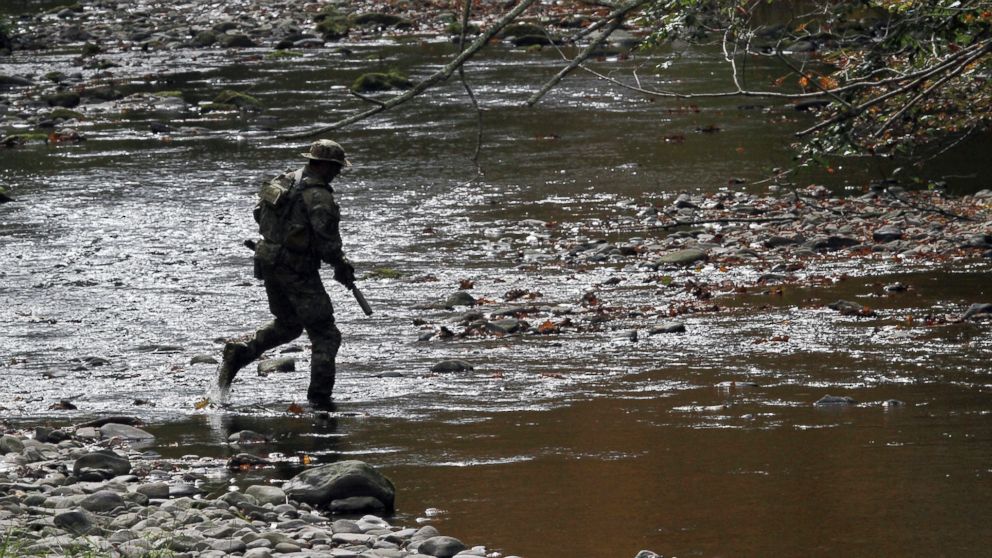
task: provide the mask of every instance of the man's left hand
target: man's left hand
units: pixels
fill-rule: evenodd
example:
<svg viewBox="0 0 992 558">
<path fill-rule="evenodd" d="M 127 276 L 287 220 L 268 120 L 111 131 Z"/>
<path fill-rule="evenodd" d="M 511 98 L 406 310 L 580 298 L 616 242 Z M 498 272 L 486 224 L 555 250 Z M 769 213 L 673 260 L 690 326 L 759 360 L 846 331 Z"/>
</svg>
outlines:
<svg viewBox="0 0 992 558">
<path fill-rule="evenodd" d="M 354 268 L 350 262 L 345 261 L 335 266 L 334 279 L 338 282 L 350 289 L 355 284 L 355 272 Z"/>
</svg>

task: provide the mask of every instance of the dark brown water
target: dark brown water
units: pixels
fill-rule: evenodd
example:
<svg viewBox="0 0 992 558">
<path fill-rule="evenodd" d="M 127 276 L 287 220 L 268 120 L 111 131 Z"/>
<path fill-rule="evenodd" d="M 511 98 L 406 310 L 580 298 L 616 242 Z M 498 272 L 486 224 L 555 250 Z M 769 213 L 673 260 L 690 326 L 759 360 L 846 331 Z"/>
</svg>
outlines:
<svg viewBox="0 0 992 558">
<path fill-rule="evenodd" d="M 578 75 L 536 109 L 518 108 L 536 78 L 554 73 L 555 57 L 503 50 L 472 63 L 468 73 L 485 107 L 484 180 L 471 183 L 474 114 L 456 82 L 372 122 L 334 133 L 355 164 L 338 185 L 348 252 L 361 273 L 380 266 L 400 270 L 404 278 L 361 281 L 377 315 L 366 320 L 344 290 L 327 280 L 346 342 L 339 357 L 338 408 L 327 420 L 283 412 L 305 392 L 305 373 L 239 376 L 230 410 L 193 410 L 213 382 L 213 366 L 188 364 L 193 354 L 219 354 L 219 338 L 250 332 L 267 319 L 265 302 L 240 242 L 255 235 L 250 215 L 258 181 L 297 162 L 304 145 L 275 137 L 311 122 L 328 122 L 364 105 L 343 90 L 372 57 L 422 76 L 442 63 L 446 44 L 414 43 L 402 45 L 354 45 L 351 55 L 318 50 L 292 62 L 265 60 L 263 51 L 227 58 L 217 52 L 188 57 L 153 54 L 138 64 L 123 59 L 127 86 L 140 91 L 183 90 L 192 103 L 225 88 L 249 89 L 268 106 L 260 116 L 206 116 L 149 109 L 95 116 L 80 127 L 90 139 L 79 146 L 32 146 L 1 152 L 0 177 L 20 202 L 0 206 L 0 409 L 7 420 L 64 424 L 98 414 L 134 414 L 145 418 L 161 443 L 153 449 L 171 460 L 193 454 L 217 458 L 205 487 L 221 489 L 228 481 L 220 466 L 233 451 L 223 441 L 245 427 L 279 437 L 257 451 L 284 455 L 278 468 L 236 477 L 239 484 L 297 473 L 303 455 L 318 463 L 357 457 L 382 468 L 399 486 L 397 523 L 412 524 L 434 507 L 430 521 L 445 534 L 528 558 L 557 556 L 630 557 L 643 547 L 676 556 L 982 556 L 991 537 L 992 409 L 989 405 L 992 339 L 986 323 L 906 328 L 905 315 L 952 314 L 990 297 L 988 265 L 958 263 L 946 268 L 912 269 L 901 265 L 849 262 L 829 273 L 852 275 L 832 287 L 720 300 L 724 312 L 688 317 L 686 335 L 646 336 L 651 323 L 636 317 L 620 318 L 595 331 L 548 337 L 476 338 L 419 344 L 415 317 L 456 328 L 453 313 L 413 308 L 451 295 L 463 278 L 476 282 L 471 294 L 499 301 L 513 288 L 537 291 L 547 311 L 571 309 L 593 287 L 608 304 L 662 308 L 667 296 L 642 282 L 649 273 L 628 261 L 576 269 L 557 264 L 544 235 L 589 236 L 598 221 L 636 220 L 634 207 L 675 191 L 724 188 L 731 177 L 756 181 L 790 162 L 787 133 L 805 123 L 791 107 L 738 108 L 736 101 L 698 107 L 647 101 Z M 71 56 L 55 52 L 0 61 L 0 73 L 72 67 Z M 688 52 L 677 77 L 691 87 L 718 71 L 710 54 Z M 839 298 L 862 300 L 880 312 L 878 320 L 843 318 L 822 306 Z M 428 367 L 444 358 L 463 358 L 477 366 L 471 374 L 431 375 Z M 827 394 L 854 397 L 857 407 L 817 408 L 812 403 Z M 149 121 L 167 121 L 177 130 L 167 139 L 148 131 Z M 877 169 L 850 168 L 851 192 Z M 913 290 L 883 297 L 880 285 L 897 280 Z M 46 410 L 63 398 L 80 408 L 70 413 Z M 797 176 L 801 184 L 829 179 L 810 170 Z M 668 55 L 622 63 L 652 66 Z M 556 220 L 554 232 L 525 219 Z M 108 361 L 101 367 L 77 359 L 96 356 Z M 596 287 L 611 277 L 623 277 L 619 286 Z M 412 281 L 431 273 L 438 281 Z"/>
</svg>

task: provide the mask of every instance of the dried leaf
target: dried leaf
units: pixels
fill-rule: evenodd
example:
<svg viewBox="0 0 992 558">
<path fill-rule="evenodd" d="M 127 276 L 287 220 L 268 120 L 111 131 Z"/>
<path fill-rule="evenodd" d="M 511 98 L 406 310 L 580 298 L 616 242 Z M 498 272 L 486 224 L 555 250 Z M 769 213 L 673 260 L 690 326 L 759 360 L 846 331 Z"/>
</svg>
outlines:
<svg viewBox="0 0 992 558">
<path fill-rule="evenodd" d="M 295 403 L 293 403 L 287 408 L 287 412 L 293 414 L 303 414 L 304 411 L 303 407 Z"/>
<path fill-rule="evenodd" d="M 209 398 L 204 398 L 204 399 L 197 401 L 194 405 L 195 410 L 201 410 L 205 408 L 210 405 L 211 401 Z"/>
</svg>

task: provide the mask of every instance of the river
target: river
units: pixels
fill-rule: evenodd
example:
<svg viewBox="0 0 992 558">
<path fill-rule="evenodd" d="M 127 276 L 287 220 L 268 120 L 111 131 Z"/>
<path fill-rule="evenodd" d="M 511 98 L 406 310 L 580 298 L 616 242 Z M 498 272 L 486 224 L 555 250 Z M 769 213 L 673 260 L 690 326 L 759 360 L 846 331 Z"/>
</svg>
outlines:
<svg viewBox="0 0 992 558">
<path fill-rule="evenodd" d="M 377 313 L 366 319 L 344 289 L 325 277 L 345 340 L 339 358 L 336 411 L 324 418 L 285 412 L 306 393 L 306 372 L 259 376 L 247 368 L 234 386 L 231 408 L 194 408 L 210 389 L 216 366 L 189 363 L 196 354 L 219 356 L 222 339 L 250 332 L 268 319 L 264 292 L 251 276 L 250 253 L 240 243 L 256 235 L 250 213 L 260 181 L 299 163 L 307 142 L 286 142 L 277 135 L 336 119 L 368 105 L 347 93 L 347 85 L 367 67 L 400 68 L 420 79 L 443 65 L 451 45 L 430 39 L 313 50 L 291 59 L 272 59 L 264 49 L 109 55 L 124 92 L 182 90 L 187 103 L 209 99 L 223 88 L 249 91 L 267 107 L 260 114 L 200 113 L 144 105 L 88 107 L 81 145 L 29 145 L 1 152 L 0 180 L 18 201 L 0 206 L 0 411 L 11 424 L 67 424 L 107 413 L 142 417 L 159 441 L 150 449 L 178 462 L 202 456 L 207 489 L 291 476 L 311 463 L 357 458 L 381 468 L 398 485 L 397 525 L 426 518 L 446 535 L 528 558 L 556 556 L 629 557 L 646 548 L 668 556 L 956 556 L 985 554 L 992 535 L 992 409 L 989 405 L 992 338 L 987 325 L 964 323 L 920 332 L 879 320 L 842 319 L 822 306 L 840 297 L 867 301 L 891 317 L 897 314 L 952 313 L 990 298 L 987 263 L 926 267 L 845 265 L 833 286 L 721 299 L 722 312 L 687 316 L 685 334 L 648 336 L 636 315 L 593 330 L 550 336 L 509 336 L 417 341 L 424 331 L 457 324 L 451 312 L 417 307 L 446 298 L 469 279 L 473 296 L 498 302 L 514 288 L 541 294 L 530 303 L 567 312 L 591 289 L 616 306 L 658 307 L 667 301 L 643 283 L 650 271 L 617 262 L 575 268 L 540 254 L 547 236 L 592 235 L 598 223 L 632 218 L 630 206 L 665 199 L 675 191 L 762 190 L 761 180 L 791 163 L 788 136 L 810 117 L 774 102 L 691 104 L 651 101 L 578 73 L 533 109 L 519 108 L 537 81 L 561 65 L 556 53 L 497 48 L 469 64 L 466 71 L 484 110 L 483 179 L 474 180 L 475 112 L 455 80 L 398 110 L 329 135 L 344 145 L 353 164 L 336 183 L 347 252 L 365 279 L 359 282 Z M 278 438 L 257 450 L 277 457 L 278 467 L 227 476 L 228 434 L 247 428 Z M 74 72 L 73 53 L 53 50 L 0 59 L 0 73 Z M 712 52 L 680 52 L 678 83 L 689 88 L 722 75 Z M 827 183 L 839 193 L 857 192 L 878 170 L 864 165 L 839 178 L 808 169 L 794 180 Z M 603 71 L 652 67 L 674 58 L 671 52 L 595 63 Z M 449 357 L 473 363 L 471 373 L 430 374 L 431 365 Z M 859 405 L 822 408 L 812 404 L 826 394 L 852 396 Z M 881 285 L 899 281 L 911 288 L 900 296 L 881 296 Z M 307 370 L 306 338 L 295 343 L 297 368 Z M 78 411 L 50 410 L 60 400 L 72 401 Z M 151 122 L 166 122 L 172 132 L 151 133 Z"/>
</svg>

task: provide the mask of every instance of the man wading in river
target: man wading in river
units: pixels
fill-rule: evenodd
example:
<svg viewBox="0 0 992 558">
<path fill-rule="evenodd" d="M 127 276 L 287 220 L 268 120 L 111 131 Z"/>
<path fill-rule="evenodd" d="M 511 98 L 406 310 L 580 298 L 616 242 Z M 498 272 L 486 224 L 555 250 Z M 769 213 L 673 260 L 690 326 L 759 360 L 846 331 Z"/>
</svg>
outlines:
<svg viewBox="0 0 992 558">
<path fill-rule="evenodd" d="M 284 173 L 262 187 L 254 213 L 262 239 L 255 246 L 254 264 L 256 277 L 264 280 L 270 310 L 275 319 L 257 331 L 248 342 L 226 342 L 219 371 L 218 382 L 222 398 L 226 397 L 236 373 L 268 350 L 297 338 L 305 329 L 312 344 L 311 374 L 307 397 L 314 406 L 329 405 L 335 379 L 335 360 L 341 341 L 341 335 L 335 324 L 331 301 L 325 290 L 318 271 L 322 261 L 334 267 L 334 279 L 350 290 L 355 290 L 354 267 L 344 256 L 339 229 L 340 214 L 330 183 L 349 163 L 341 146 L 331 140 L 318 140 L 311 145 L 309 152 L 302 155 L 309 160 L 306 166 L 294 172 Z"/>
</svg>

